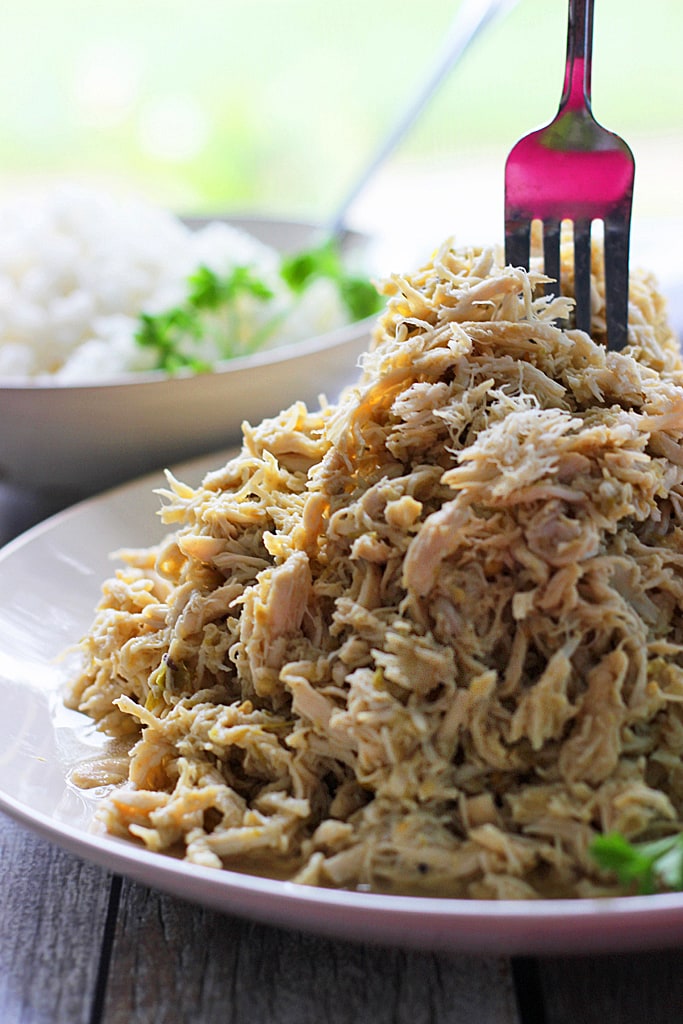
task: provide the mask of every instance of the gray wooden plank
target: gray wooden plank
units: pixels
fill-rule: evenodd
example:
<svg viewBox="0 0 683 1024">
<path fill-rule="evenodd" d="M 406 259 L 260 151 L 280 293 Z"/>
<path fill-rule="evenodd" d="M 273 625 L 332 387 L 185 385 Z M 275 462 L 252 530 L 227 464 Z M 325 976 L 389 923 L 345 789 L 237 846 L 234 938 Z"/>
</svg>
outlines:
<svg viewBox="0 0 683 1024">
<path fill-rule="evenodd" d="M 605 1024 L 611 1022 L 622 1024 L 668 1024 L 683 1020 L 683 950 L 646 951 L 636 955 L 605 955 L 567 959 L 555 958 L 540 960 L 538 966 L 545 1007 L 545 1024 Z"/>
<path fill-rule="evenodd" d="M 109 898 L 111 878 L 107 872 L 83 862 L 36 836 L 0 813 L 0 1021 L 7 1024 L 85 1024 L 89 1021 L 99 965 L 101 945 Z"/>
<path fill-rule="evenodd" d="M 103 1024 L 274 1024 L 415 1024 L 519 1024 L 508 961 L 504 958 L 437 955 L 344 942 L 264 926 L 199 908 L 124 881 L 104 1006 Z"/>
</svg>

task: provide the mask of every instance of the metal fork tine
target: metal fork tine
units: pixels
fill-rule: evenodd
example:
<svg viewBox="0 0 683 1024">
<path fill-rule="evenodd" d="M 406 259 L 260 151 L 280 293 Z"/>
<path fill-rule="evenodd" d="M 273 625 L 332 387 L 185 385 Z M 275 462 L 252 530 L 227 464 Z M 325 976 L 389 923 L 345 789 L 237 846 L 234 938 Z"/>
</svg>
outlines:
<svg viewBox="0 0 683 1024">
<path fill-rule="evenodd" d="M 627 325 L 628 303 L 630 211 L 625 212 L 622 210 L 605 218 L 604 225 L 605 292 L 608 346 L 612 350 L 622 350 L 627 342 Z"/>
<path fill-rule="evenodd" d="M 505 242 L 505 256 L 506 264 L 516 267 L 523 267 L 529 270 L 530 262 L 530 249 L 531 223 L 528 221 L 521 224 L 511 225 L 506 223 Z"/>
<path fill-rule="evenodd" d="M 544 275 L 553 278 L 553 282 L 546 284 L 545 289 L 546 294 L 559 294 L 560 290 L 560 237 L 561 223 L 559 219 L 548 219 L 543 225 Z"/>
<path fill-rule="evenodd" d="M 577 328 L 590 333 L 591 323 L 591 247 L 590 242 L 591 222 L 586 219 L 581 219 L 574 222 L 573 228 L 574 240 L 574 267 L 575 283 L 574 287 L 576 304 L 575 311 L 575 324 Z"/>
<path fill-rule="evenodd" d="M 558 282 L 546 285 L 545 294 L 562 294 L 560 251 L 561 222 L 575 223 L 576 324 L 587 331 L 591 331 L 590 224 L 597 219 L 605 223 L 605 280 L 608 336 L 607 342 L 611 349 L 622 349 L 627 341 L 628 246 L 635 163 L 632 152 L 625 141 L 596 122 L 591 109 L 591 73 L 594 0 L 569 0 L 567 51 L 563 89 L 558 111 L 551 123 L 520 138 L 510 150 L 505 165 L 505 214 L 506 238 L 512 228 L 516 233 L 523 223 L 544 222 L 543 246 L 546 276 Z M 523 259 L 515 255 L 514 263 L 523 264 Z"/>
</svg>

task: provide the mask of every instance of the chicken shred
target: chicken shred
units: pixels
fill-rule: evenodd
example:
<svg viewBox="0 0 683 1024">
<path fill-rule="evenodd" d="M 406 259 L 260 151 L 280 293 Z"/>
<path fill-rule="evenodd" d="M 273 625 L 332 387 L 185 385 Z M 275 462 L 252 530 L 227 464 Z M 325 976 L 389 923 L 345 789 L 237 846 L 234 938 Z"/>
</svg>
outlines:
<svg viewBox="0 0 683 1024">
<path fill-rule="evenodd" d="M 618 353 L 605 346 L 604 282 L 599 247 L 594 245 L 592 337 L 571 327 L 571 297 L 540 297 L 541 273 L 506 267 L 495 249 L 457 249 L 449 239 L 417 272 L 384 282 L 387 303 L 355 384 L 334 404 L 310 411 L 301 402 L 256 426 L 245 424 L 241 452 L 192 489 L 169 474 L 160 515 L 171 532 L 153 549 L 121 552 L 122 568 L 107 582 L 91 628 L 81 642 L 83 667 L 66 698 L 114 736 L 135 733 L 127 782 L 110 793 L 99 813 L 108 830 L 203 865 L 242 869 L 315 885 L 486 899 L 588 896 L 618 891 L 588 854 L 594 836 L 617 828 L 630 839 L 655 837 L 683 828 L 683 367 L 655 280 L 642 272 L 631 272 L 628 346 Z"/>
</svg>

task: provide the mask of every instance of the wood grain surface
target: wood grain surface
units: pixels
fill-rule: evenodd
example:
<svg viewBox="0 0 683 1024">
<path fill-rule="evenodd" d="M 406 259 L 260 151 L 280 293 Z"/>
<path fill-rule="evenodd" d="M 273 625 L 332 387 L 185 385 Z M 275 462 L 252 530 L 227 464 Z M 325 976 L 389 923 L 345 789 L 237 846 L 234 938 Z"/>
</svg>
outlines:
<svg viewBox="0 0 683 1024">
<path fill-rule="evenodd" d="M 205 909 L 112 875 L 57 848 L 0 813 L 0 1024 L 289 1024 L 524 1024 L 669 1024 L 683 1019 L 683 950 L 669 949 L 632 955 L 520 958 L 433 954 L 324 938 L 262 925 Z"/>
<path fill-rule="evenodd" d="M 1 1024 L 87 1024 L 91 1018 L 91 1004 L 96 986 L 111 883 L 109 874 L 62 851 L 17 825 L 4 815 L 0 815 L 0 1014 Z"/>
<path fill-rule="evenodd" d="M 198 908 L 125 881 L 122 891 L 103 1016 L 105 1024 L 159 1024 L 168 1020 L 239 1024 L 260 1021 L 276 1024 L 353 1024 L 357 1022 L 420 1024 L 438 1021 L 466 1024 L 515 1024 L 518 1020 L 508 960 L 497 958 L 452 957 L 343 942 L 259 925 Z M 178 1016 L 166 1016 L 172 1006 Z"/>
</svg>

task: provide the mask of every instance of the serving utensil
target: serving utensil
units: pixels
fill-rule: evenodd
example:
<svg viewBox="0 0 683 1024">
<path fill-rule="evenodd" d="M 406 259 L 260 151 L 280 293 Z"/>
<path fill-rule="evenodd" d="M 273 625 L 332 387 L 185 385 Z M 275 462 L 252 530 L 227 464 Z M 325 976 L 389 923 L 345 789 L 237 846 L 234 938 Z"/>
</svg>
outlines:
<svg viewBox="0 0 683 1024">
<path fill-rule="evenodd" d="M 348 212 L 369 181 L 402 140 L 441 84 L 461 60 L 484 29 L 508 12 L 517 4 L 518 0 L 463 0 L 435 60 L 418 91 L 379 145 L 335 210 L 327 227 L 327 235 L 337 239 L 344 234 Z"/>
<path fill-rule="evenodd" d="M 532 220 L 543 221 L 544 274 L 558 283 L 546 286 L 551 294 L 560 288 L 560 237 L 562 220 L 572 221 L 574 245 L 575 323 L 581 330 L 591 330 L 591 225 L 594 220 L 603 220 L 604 230 L 605 292 L 608 346 L 617 350 L 623 348 L 627 339 L 630 223 L 635 163 L 631 150 L 623 139 L 598 124 L 591 111 L 591 74 L 593 23 L 593 0 L 569 0 L 567 53 L 563 92 L 556 117 L 549 125 L 522 138 L 508 155 L 505 172 L 505 242 L 506 262 L 529 268 Z"/>
</svg>

